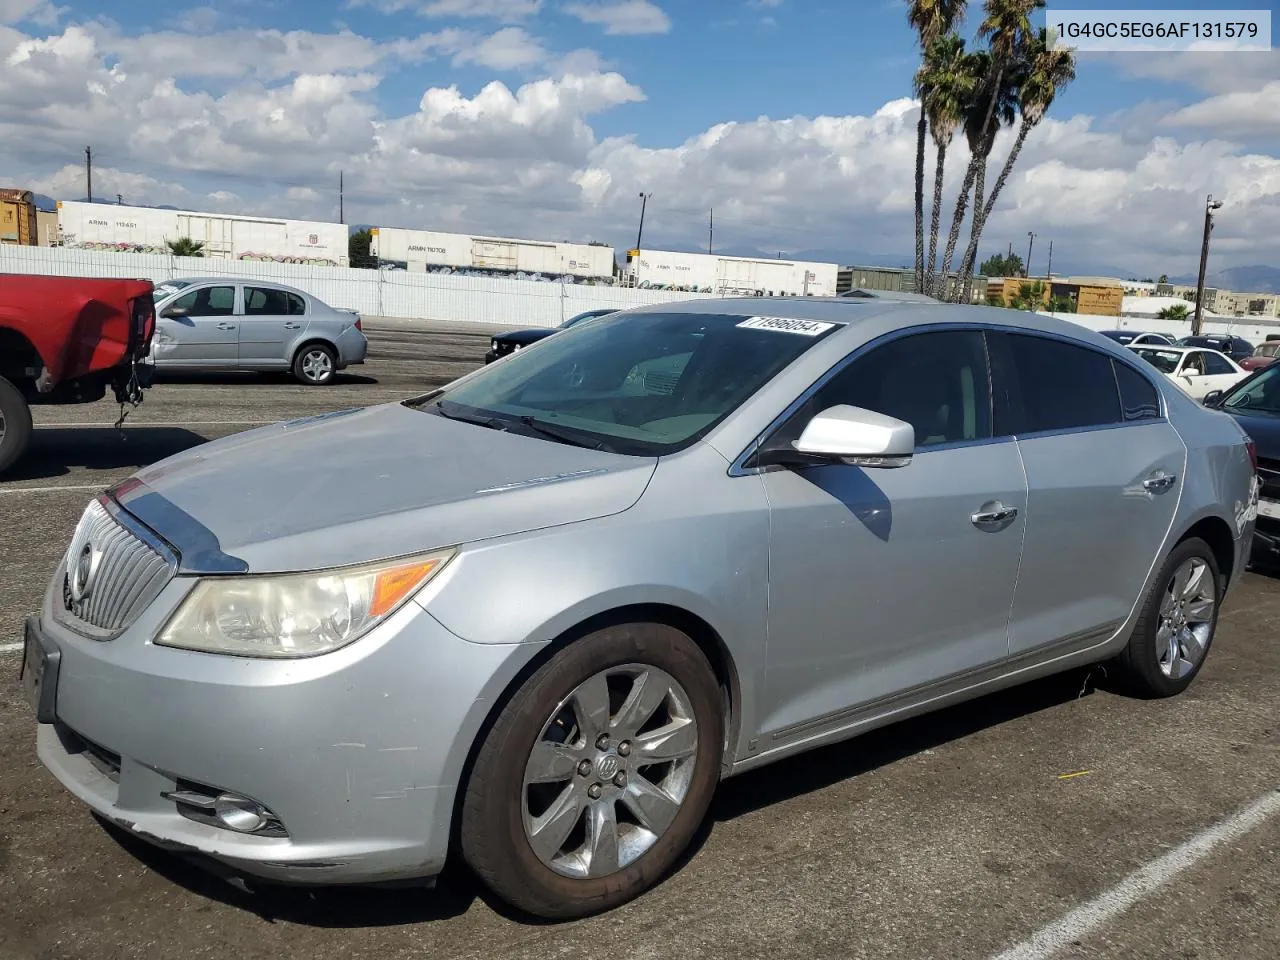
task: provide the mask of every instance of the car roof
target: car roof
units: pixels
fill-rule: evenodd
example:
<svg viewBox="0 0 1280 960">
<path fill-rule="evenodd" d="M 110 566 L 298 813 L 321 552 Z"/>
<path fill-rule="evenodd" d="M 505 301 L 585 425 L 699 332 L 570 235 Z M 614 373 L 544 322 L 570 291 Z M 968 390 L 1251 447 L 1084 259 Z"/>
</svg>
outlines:
<svg viewBox="0 0 1280 960">
<path fill-rule="evenodd" d="M 305 291 L 279 282 L 246 277 L 224 276 L 188 276 L 171 278 L 167 281 L 160 281 L 156 284 L 167 282 L 179 282 L 189 285 L 193 285 L 214 282 L 234 283 L 274 289 L 295 293 L 313 299 L 317 299 Z"/>
<path fill-rule="evenodd" d="M 879 290 L 863 288 L 854 288 L 837 296 L 842 298 L 861 299 L 873 299 L 890 300 L 906 302 L 917 302 L 940 303 L 942 302 L 930 296 L 914 292 Z"/>
</svg>

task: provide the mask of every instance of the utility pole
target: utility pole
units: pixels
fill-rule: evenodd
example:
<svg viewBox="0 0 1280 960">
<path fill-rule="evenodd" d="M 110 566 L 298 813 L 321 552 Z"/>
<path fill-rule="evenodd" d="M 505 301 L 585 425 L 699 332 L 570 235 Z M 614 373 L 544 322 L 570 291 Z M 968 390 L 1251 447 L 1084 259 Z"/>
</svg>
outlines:
<svg viewBox="0 0 1280 960">
<path fill-rule="evenodd" d="M 712 208 L 710 212 L 709 229 L 709 233 L 708 254 L 711 255 L 713 251 L 714 225 L 714 209 Z"/>
<path fill-rule="evenodd" d="M 641 249 L 641 244 L 647 200 L 651 197 L 651 193 L 641 192 L 639 195 L 642 201 L 642 206 L 636 245 L 637 252 Z"/>
<path fill-rule="evenodd" d="M 1028 234 L 1029 239 L 1027 259 L 1024 265 L 1024 275 L 1028 280 L 1030 277 L 1030 268 L 1033 245 L 1035 236 L 1033 232 L 1029 231 Z"/>
<path fill-rule="evenodd" d="M 93 199 L 92 188 L 92 160 L 91 147 L 86 146 L 85 150 L 86 166 L 86 187 L 87 201 L 91 203 Z"/>
<path fill-rule="evenodd" d="M 1052 274 L 1052 261 L 1053 243 L 1052 239 L 1049 243 L 1047 277 L 1051 282 Z"/>
<path fill-rule="evenodd" d="M 340 212 L 339 214 L 340 224 L 345 224 L 344 213 L 344 176 L 343 171 L 340 170 L 339 183 L 339 192 Z"/>
<path fill-rule="evenodd" d="M 123 201 L 122 199 L 122 195 L 119 193 L 116 194 L 117 198 L 117 205 L 122 205 Z"/>
<path fill-rule="evenodd" d="M 1206 200 L 1205 218 L 1194 315 L 1192 322 L 1192 336 L 1198 336 L 1201 331 L 1205 281 L 1210 239 L 1210 235 L 1213 228 L 1213 211 L 1222 207 L 1223 201 L 1215 201 L 1210 193 Z"/>
</svg>

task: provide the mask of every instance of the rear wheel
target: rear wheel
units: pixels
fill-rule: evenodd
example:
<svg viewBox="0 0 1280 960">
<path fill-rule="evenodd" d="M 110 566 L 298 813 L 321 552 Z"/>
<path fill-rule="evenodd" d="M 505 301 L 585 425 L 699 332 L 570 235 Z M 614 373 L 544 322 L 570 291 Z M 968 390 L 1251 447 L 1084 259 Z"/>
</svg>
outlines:
<svg viewBox="0 0 1280 960">
<path fill-rule="evenodd" d="M 30 409 L 25 399 L 16 387 L 7 379 L 0 377 L 0 473 L 4 472 L 20 458 L 28 446 L 32 431 L 32 422 Z"/>
<path fill-rule="evenodd" d="M 1118 664 L 1130 689 L 1137 695 L 1148 697 L 1168 697 L 1181 693 L 1190 685 L 1200 670 L 1211 646 L 1216 627 L 1222 588 L 1221 577 L 1213 551 L 1204 540 L 1191 538 L 1179 543 L 1164 564 L 1143 609 L 1128 646 L 1118 659 Z"/>
<path fill-rule="evenodd" d="M 326 385 L 332 381 L 337 365 L 337 356 L 335 351 L 326 344 L 307 344 L 297 352 L 293 366 L 293 374 L 298 381 L 306 385 Z"/>
<path fill-rule="evenodd" d="M 503 900 L 528 913 L 557 920 L 585 916 L 628 902 L 660 879 L 687 847 L 707 811 L 718 778 L 724 733 L 724 707 L 715 675 L 701 650 L 685 634 L 661 624 L 637 624 L 609 628 L 592 634 L 555 655 L 516 692 L 481 745 L 463 800 L 460 835 L 463 856 L 484 883 Z"/>
</svg>

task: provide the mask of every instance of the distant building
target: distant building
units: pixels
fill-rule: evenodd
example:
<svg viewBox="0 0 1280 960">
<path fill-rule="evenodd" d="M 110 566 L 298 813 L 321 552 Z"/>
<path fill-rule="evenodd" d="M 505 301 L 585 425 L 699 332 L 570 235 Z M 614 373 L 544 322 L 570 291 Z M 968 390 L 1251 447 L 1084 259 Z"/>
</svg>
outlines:
<svg viewBox="0 0 1280 960">
<path fill-rule="evenodd" d="M 907 293 L 919 293 L 915 280 L 915 272 L 913 268 L 850 265 L 840 267 L 837 273 L 836 290 L 838 295 L 853 289 L 878 290 Z M 987 278 L 976 275 L 973 279 L 973 303 L 985 303 Z M 951 293 L 958 280 L 958 273 L 952 272 L 947 275 L 947 294 Z"/>
<path fill-rule="evenodd" d="M 1008 306 L 1013 299 L 1022 295 L 1022 288 L 1027 285 L 1040 284 L 1040 299 L 1046 310 L 1053 301 L 1070 301 L 1071 312 L 1099 316 L 1120 316 L 1122 304 L 1125 294 L 1122 282 L 1111 278 L 1089 277 L 1015 278 L 992 278 L 988 280 L 986 302 Z"/>
</svg>

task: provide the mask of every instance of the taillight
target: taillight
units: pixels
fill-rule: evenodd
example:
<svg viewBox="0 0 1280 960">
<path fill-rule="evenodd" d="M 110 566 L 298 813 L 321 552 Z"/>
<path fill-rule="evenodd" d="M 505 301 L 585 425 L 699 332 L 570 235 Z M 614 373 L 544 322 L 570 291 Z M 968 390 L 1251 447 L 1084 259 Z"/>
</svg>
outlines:
<svg viewBox="0 0 1280 960">
<path fill-rule="evenodd" d="M 1249 439 L 1246 443 L 1247 448 L 1252 467 L 1255 473 L 1258 471 L 1258 459 L 1256 449 L 1256 443 Z"/>
<path fill-rule="evenodd" d="M 362 331 L 362 325 L 361 318 L 357 315 L 354 326 L 355 326 L 355 329 Z"/>
</svg>

